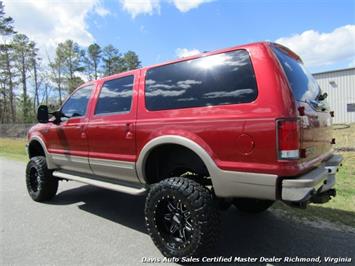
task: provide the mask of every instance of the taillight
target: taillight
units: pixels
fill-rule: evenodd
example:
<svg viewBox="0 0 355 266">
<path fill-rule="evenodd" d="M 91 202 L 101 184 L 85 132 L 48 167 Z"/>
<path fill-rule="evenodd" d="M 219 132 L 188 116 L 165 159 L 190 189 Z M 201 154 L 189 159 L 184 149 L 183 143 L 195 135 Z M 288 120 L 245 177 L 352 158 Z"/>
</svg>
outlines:
<svg viewBox="0 0 355 266">
<path fill-rule="evenodd" d="M 300 159 L 300 129 L 298 120 L 287 120 L 281 119 L 277 121 L 277 129 L 278 153 L 279 159 Z"/>
</svg>

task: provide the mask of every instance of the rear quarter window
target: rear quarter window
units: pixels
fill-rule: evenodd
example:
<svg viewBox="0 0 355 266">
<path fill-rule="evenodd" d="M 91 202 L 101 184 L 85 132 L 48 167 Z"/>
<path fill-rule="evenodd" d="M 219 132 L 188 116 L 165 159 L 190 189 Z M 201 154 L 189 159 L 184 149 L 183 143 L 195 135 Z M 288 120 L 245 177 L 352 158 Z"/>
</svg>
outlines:
<svg viewBox="0 0 355 266">
<path fill-rule="evenodd" d="M 273 50 L 285 73 L 289 82 L 294 98 L 298 101 L 309 102 L 307 101 L 315 100 L 318 96 L 320 92 L 320 89 L 316 81 L 310 72 L 306 69 L 302 63 L 293 58 L 289 56 L 277 47 L 273 47 Z"/>
<path fill-rule="evenodd" d="M 238 50 L 236 51 L 208 56 L 186 61 L 179 62 L 154 68 L 147 71 L 145 83 L 145 96 L 146 108 L 151 111 L 173 109 L 198 107 L 245 103 L 254 101 L 257 96 L 257 87 L 254 72 L 248 52 L 244 50 Z"/>
</svg>

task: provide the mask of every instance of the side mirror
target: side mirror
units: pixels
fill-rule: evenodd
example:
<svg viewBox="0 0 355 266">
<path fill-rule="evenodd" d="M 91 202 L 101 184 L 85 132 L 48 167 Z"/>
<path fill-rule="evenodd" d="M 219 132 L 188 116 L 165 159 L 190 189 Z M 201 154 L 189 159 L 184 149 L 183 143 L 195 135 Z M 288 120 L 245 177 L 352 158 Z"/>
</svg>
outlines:
<svg viewBox="0 0 355 266">
<path fill-rule="evenodd" d="M 48 114 L 54 115 L 52 116 L 56 119 L 53 120 L 53 123 L 58 124 L 61 122 L 61 118 L 63 117 L 67 117 L 60 111 L 55 111 L 51 113 Z"/>
<path fill-rule="evenodd" d="M 37 115 L 37 119 L 39 123 L 48 123 L 49 118 L 48 107 L 45 105 L 40 105 L 38 108 Z"/>
</svg>

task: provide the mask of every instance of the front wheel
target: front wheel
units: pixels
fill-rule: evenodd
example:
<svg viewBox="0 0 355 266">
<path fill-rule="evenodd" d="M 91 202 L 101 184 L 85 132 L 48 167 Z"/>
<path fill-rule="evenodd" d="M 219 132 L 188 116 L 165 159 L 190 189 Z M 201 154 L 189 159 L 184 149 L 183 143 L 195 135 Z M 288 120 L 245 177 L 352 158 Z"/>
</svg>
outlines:
<svg viewBox="0 0 355 266">
<path fill-rule="evenodd" d="M 49 200 L 55 196 L 58 188 L 58 179 L 52 176 L 52 172 L 47 168 L 46 160 L 44 156 L 37 156 L 32 158 L 27 165 L 26 172 L 26 184 L 28 192 L 32 199 L 35 201 L 41 202 Z"/>
<path fill-rule="evenodd" d="M 178 258 L 191 256 L 197 257 L 203 254 L 207 254 L 212 248 L 217 236 L 217 230 L 219 227 L 219 214 L 211 193 L 208 189 L 194 181 L 186 178 L 178 177 L 174 177 L 162 181 L 152 186 L 147 198 L 145 206 L 145 217 L 147 230 L 155 244 L 164 256 Z"/>
<path fill-rule="evenodd" d="M 234 206 L 239 210 L 243 212 L 250 213 L 259 213 L 265 211 L 270 207 L 271 207 L 274 202 L 274 201 L 269 200 L 265 200 L 248 198 L 237 198 L 233 200 L 233 202 Z"/>
</svg>

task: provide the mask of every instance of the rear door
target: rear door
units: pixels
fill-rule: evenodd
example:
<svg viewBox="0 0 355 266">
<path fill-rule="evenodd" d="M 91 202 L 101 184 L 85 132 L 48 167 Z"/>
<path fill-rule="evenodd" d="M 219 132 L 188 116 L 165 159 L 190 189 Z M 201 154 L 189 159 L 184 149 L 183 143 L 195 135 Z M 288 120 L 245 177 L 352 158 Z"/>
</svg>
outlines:
<svg viewBox="0 0 355 266">
<path fill-rule="evenodd" d="M 310 162 L 317 158 L 320 159 L 328 155 L 332 148 L 331 145 L 332 136 L 331 127 L 331 118 L 328 105 L 324 95 L 316 81 L 300 61 L 288 54 L 288 51 L 278 47 L 273 47 L 274 52 L 278 59 L 286 75 L 292 92 L 297 104 L 300 115 L 301 122 L 301 149 L 303 149 L 305 158 L 300 160 L 304 162 Z"/>
<path fill-rule="evenodd" d="M 100 88 L 97 92 L 96 99 L 96 103 L 88 125 L 88 134 L 90 151 L 89 156 L 90 165 L 95 175 L 104 177 L 133 182 L 137 182 L 135 167 L 136 156 L 135 151 L 135 139 L 136 101 L 136 86 L 134 81 L 138 79 L 138 75 L 139 71 L 132 71 L 127 74 L 103 81 Z"/>
</svg>

